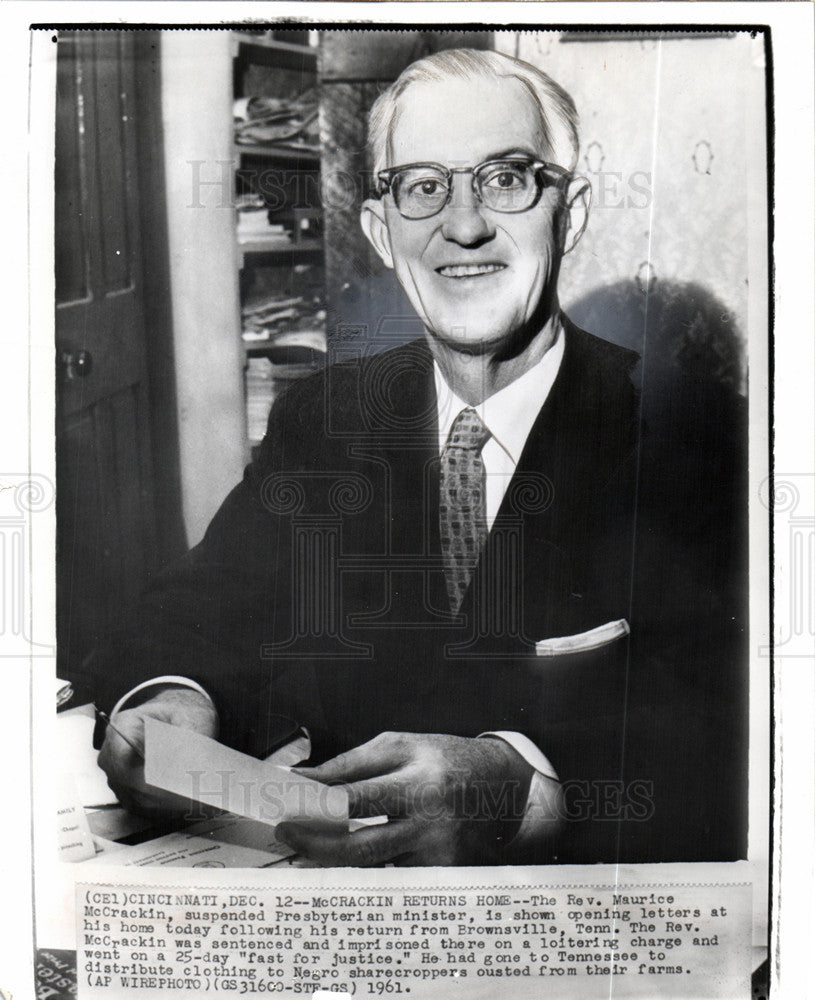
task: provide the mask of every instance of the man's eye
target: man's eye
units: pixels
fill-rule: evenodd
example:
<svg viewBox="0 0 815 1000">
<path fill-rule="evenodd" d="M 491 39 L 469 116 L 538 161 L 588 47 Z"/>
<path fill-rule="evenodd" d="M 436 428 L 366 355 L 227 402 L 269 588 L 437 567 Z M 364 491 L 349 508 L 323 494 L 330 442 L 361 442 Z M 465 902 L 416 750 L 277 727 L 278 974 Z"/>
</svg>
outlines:
<svg viewBox="0 0 815 1000">
<path fill-rule="evenodd" d="M 408 190 L 408 195 L 417 195 L 427 197 L 431 197 L 440 194 L 444 189 L 444 185 L 437 179 L 431 178 L 427 178 L 416 181 L 409 185 Z"/>
<path fill-rule="evenodd" d="M 482 182 L 488 186 L 502 190 L 513 190 L 524 186 L 526 184 L 524 171 L 513 169 L 502 169 L 489 174 Z"/>
</svg>

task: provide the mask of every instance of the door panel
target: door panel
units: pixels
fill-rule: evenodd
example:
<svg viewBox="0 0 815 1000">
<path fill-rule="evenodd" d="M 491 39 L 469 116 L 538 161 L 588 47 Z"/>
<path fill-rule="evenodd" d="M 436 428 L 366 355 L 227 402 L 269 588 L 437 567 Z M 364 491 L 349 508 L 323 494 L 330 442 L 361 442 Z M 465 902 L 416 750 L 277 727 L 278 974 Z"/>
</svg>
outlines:
<svg viewBox="0 0 815 1000">
<path fill-rule="evenodd" d="M 133 36 L 126 32 L 78 31 L 59 35 L 57 92 L 55 185 L 57 402 L 57 594 L 58 668 L 60 675 L 81 680 L 86 657 L 135 600 L 155 565 L 155 523 L 139 231 L 136 71 Z"/>
</svg>

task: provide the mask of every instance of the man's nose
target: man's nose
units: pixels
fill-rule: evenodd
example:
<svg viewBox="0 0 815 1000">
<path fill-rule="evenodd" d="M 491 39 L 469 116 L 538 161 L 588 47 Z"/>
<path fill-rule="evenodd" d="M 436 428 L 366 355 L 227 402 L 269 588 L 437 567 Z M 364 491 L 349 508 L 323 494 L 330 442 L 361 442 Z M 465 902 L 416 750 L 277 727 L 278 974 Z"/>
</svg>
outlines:
<svg viewBox="0 0 815 1000">
<path fill-rule="evenodd" d="M 455 176 L 452 198 L 444 210 L 444 217 L 442 225 L 442 234 L 445 239 L 467 246 L 479 243 L 494 236 L 495 227 L 484 211 L 484 207 L 474 191 L 470 176 Z"/>
</svg>

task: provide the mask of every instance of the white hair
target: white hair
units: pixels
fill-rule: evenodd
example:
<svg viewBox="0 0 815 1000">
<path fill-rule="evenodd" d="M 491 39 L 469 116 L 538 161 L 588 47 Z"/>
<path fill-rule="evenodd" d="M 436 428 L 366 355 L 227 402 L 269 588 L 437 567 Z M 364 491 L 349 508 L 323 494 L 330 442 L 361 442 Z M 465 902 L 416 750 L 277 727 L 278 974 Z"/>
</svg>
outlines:
<svg viewBox="0 0 815 1000">
<path fill-rule="evenodd" d="M 400 99 L 411 84 L 419 82 L 441 82 L 452 79 L 464 80 L 516 78 L 525 85 L 536 105 L 540 117 L 543 134 L 554 162 L 571 172 L 577 164 L 579 143 L 577 111 L 570 95 L 545 73 L 525 62 L 495 51 L 462 48 L 442 51 L 423 58 L 409 65 L 389 88 L 378 97 L 370 112 L 368 142 L 374 176 L 386 167 L 387 146 Z"/>
</svg>

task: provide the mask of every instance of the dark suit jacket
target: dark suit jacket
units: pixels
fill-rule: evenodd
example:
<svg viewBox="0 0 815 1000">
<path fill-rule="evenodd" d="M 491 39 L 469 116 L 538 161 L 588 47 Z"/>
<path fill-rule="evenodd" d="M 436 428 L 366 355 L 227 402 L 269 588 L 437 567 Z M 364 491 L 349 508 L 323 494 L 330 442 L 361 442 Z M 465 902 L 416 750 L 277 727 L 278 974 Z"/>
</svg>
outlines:
<svg viewBox="0 0 815 1000">
<path fill-rule="evenodd" d="M 746 732 L 743 583 L 738 560 L 742 541 L 734 511 L 742 486 L 733 428 L 706 401 L 689 408 L 687 394 L 670 406 L 658 436 L 643 433 L 634 378 L 637 356 L 567 325 L 565 352 L 559 374 L 530 434 L 459 615 L 450 616 L 438 541 L 438 444 L 431 356 L 424 341 L 335 367 L 296 385 L 274 405 L 260 453 L 217 513 L 202 542 L 152 584 L 132 626 L 101 655 L 107 705 L 136 682 L 162 673 L 185 674 L 205 685 L 220 711 L 222 741 L 256 755 L 267 749 L 281 714 L 310 727 L 316 762 L 389 730 L 472 735 L 498 729 L 524 732 L 548 755 L 564 783 L 567 821 L 561 843 L 530 850 L 529 861 L 721 860 L 745 856 Z M 590 653 L 552 658 L 535 656 L 535 641 L 577 633 L 622 617 L 631 624 L 631 636 Z"/>
</svg>

